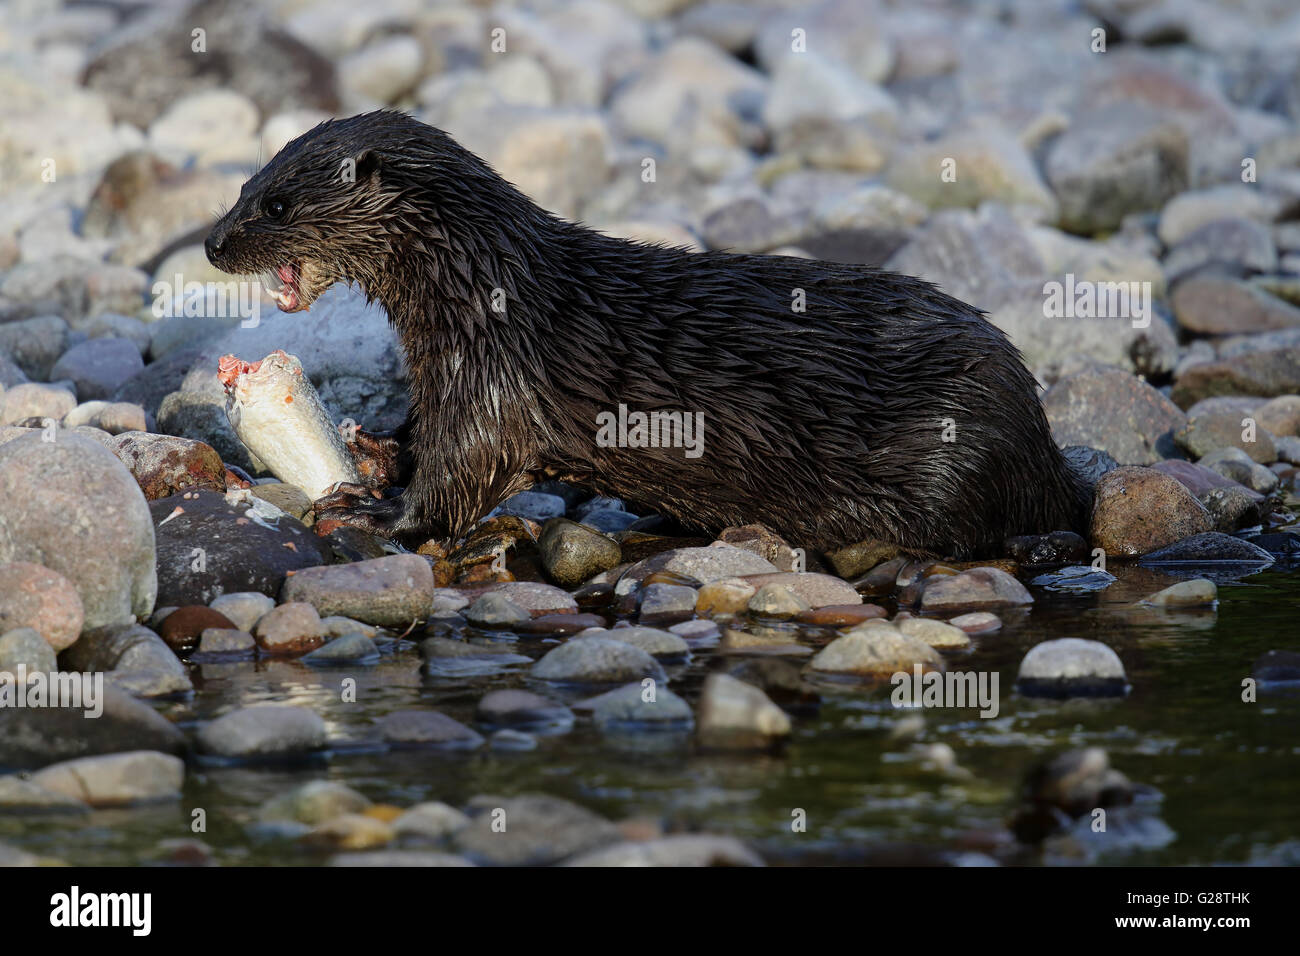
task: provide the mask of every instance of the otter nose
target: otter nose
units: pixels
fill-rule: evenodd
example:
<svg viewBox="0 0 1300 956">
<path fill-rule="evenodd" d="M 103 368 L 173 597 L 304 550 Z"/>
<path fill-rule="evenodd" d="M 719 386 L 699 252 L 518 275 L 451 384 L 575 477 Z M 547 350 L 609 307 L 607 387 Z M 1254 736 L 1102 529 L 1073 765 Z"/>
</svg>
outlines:
<svg viewBox="0 0 1300 956">
<path fill-rule="evenodd" d="M 206 255 L 210 263 L 219 267 L 218 258 L 224 251 L 226 247 L 226 239 L 224 235 L 220 234 L 218 230 L 214 229 L 207 238 L 204 245 Z"/>
</svg>

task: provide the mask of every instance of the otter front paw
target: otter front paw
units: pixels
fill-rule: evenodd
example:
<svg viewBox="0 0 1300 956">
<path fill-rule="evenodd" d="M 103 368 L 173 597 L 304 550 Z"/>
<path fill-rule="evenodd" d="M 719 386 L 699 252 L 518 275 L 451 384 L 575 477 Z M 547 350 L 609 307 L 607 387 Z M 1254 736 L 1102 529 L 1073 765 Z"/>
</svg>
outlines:
<svg viewBox="0 0 1300 956">
<path fill-rule="evenodd" d="M 316 519 L 314 528 L 318 535 L 327 535 L 343 525 L 355 527 L 381 537 L 393 539 L 399 534 L 406 510 L 402 495 L 387 498 L 379 497 L 371 488 L 355 483 L 340 483 L 334 490 L 314 502 L 313 507 Z"/>
<path fill-rule="evenodd" d="M 379 489 L 387 488 L 399 480 L 399 440 L 395 433 L 374 433 L 347 426 L 338 427 L 353 458 L 362 481 L 368 487 Z"/>
</svg>

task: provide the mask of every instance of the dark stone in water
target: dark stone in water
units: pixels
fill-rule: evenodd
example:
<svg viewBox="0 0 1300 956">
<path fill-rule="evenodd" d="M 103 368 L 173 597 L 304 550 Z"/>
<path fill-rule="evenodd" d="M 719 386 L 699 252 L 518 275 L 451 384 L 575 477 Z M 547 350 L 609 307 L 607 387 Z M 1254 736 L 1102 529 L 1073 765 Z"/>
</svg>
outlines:
<svg viewBox="0 0 1300 956">
<path fill-rule="evenodd" d="M 544 615 L 521 622 L 512 629 L 519 633 L 524 634 L 562 636 L 574 634 L 590 627 L 606 627 L 606 619 L 596 614 L 586 613 L 571 614 L 561 613 Z"/>
<path fill-rule="evenodd" d="M 1300 536 L 1292 532 L 1274 532 L 1257 535 L 1248 539 L 1250 543 L 1269 552 L 1274 555 L 1295 555 L 1300 554 Z"/>
<path fill-rule="evenodd" d="M 1142 557 L 1139 562 L 1142 566 L 1165 565 L 1194 565 L 1208 562 L 1221 563 L 1272 565 L 1274 558 L 1268 551 L 1247 540 L 1218 532 L 1204 532 L 1183 539 Z"/>
<path fill-rule="evenodd" d="M 800 667 L 786 660 L 772 657 L 758 657 L 745 660 L 730 669 L 730 675 L 763 691 L 774 703 L 787 712 L 806 715 L 816 713 L 820 707 L 821 699 L 817 690 L 803 679 Z"/>
<path fill-rule="evenodd" d="M 1080 535 L 1067 531 L 1056 531 L 1045 534 L 1018 536 L 1007 539 L 1005 545 L 1009 555 L 1025 566 L 1037 566 L 1086 563 L 1090 554 L 1088 544 Z"/>
<path fill-rule="evenodd" d="M 1253 665 L 1252 673 L 1256 680 L 1272 682 L 1300 682 L 1300 652 L 1281 650 L 1270 650 L 1259 657 Z"/>
<path fill-rule="evenodd" d="M 1108 754 L 1101 748 L 1093 747 L 1063 753 L 1033 768 L 1027 775 L 1021 793 L 1021 803 L 1011 827 L 1022 843 L 1037 843 L 1064 829 L 1068 819 L 1076 818 L 1097 809 L 1129 805 L 1134 800 L 1134 786 L 1124 774 L 1110 766 Z"/>
</svg>

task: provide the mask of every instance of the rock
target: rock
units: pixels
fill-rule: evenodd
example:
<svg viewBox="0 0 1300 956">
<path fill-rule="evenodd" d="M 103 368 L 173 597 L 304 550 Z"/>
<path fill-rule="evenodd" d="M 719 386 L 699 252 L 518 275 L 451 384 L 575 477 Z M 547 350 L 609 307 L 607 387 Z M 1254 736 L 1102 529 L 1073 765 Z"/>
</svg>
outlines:
<svg viewBox="0 0 1300 956">
<path fill-rule="evenodd" d="M 733 615 L 745 611 L 748 607 L 749 601 L 758 589 L 740 578 L 714 581 L 704 585 L 697 591 L 696 598 L 695 611 L 702 615 Z"/>
<path fill-rule="evenodd" d="M 728 750 L 762 750 L 778 745 L 790 734 L 792 727 L 789 717 L 758 688 L 725 674 L 714 672 L 707 677 L 699 700 L 697 722 L 697 738 L 702 748 Z"/>
<path fill-rule="evenodd" d="M 883 618 L 888 616 L 884 608 L 875 604 L 859 604 L 855 605 L 832 605 L 808 611 L 796 617 L 798 623 L 814 626 L 838 628 L 854 626 L 870 620 Z"/>
<path fill-rule="evenodd" d="M 1253 333 L 1300 327 L 1300 309 L 1256 287 L 1232 278 L 1212 275 L 1197 275 L 1178 283 L 1173 292 L 1170 303 L 1179 325 L 1190 332 L 1213 335 Z"/>
<path fill-rule="evenodd" d="M 1286 395 L 1274 398 L 1255 408 L 1253 413 L 1259 427 L 1276 436 L 1289 437 L 1300 436 L 1300 395 Z"/>
<path fill-rule="evenodd" d="M 712 546 L 683 548 L 662 552 L 639 562 L 620 579 L 616 592 L 620 595 L 630 593 L 646 576 L 659 571 L 686 576 L 702 584 L 722 579 L 752 574 L 772 573 L 778 570 L 772 563 L 751 552 L 730 546 Z"/>
<path fill-rule="evenodd" d="M 1059 379 L 1043 396 L 1044 409 L 1052 429 L 1053 437 L 1059 445 L 1086 445 L 1105 451 L 1121 464 L 1148 465 L 1176 454 L 1172 433 L 1186 425 L 1187 419 L 1183 412 L 1159 392 L 1133 375 L 1116 368 L 1090 367 Z"/>
<path fill-rule="evenodd" d="M 1035 767 L 1027 776 L 1021 792 L 1022 805 L 1012 825 L 1018 840 L 1035 844 L 1063 828 L 1062 815 L 1066 821 L 1085 815 L 1096 809 L 1127 805 L 1134 800 L 1134 788 L 1125 775 L 1111 767 L 1107 753 L 1101 748 L 1093 747 L 1063 753 Z"/>
<path fill-rule="evenodd" d="M 682 659 L 688 657 L 690 652 L 689 645 L 680 636 L 665 630 L 641 626 L 619 627 L 608 630 L 582 632 L 584 636 L 596 636 L 605 637 L 638 647 L 656 658 L 663 660 Z"/>
<path fill-rule="evenodd" d="M 951 132 L 935 140 L 925 142 L 895 156 L 886 175 L 886 184 L 931 208 L 956 207 L 977 208 L 981 203 L 991 200 L 1032 210 L 1036 217 L 1046 221 L 1055 220 L 1057 213 L 1057 200 L 1039 175 L 1034 162 L 1018 139 L 1000 128 L 976 128 Z M 945 179 L 942 175 L 947 167 L 955 171 L 955 179 Z"/>
<path fill-rule="evenodd" d="M 197 661 L 227 658 L 250 658 L 255 656 L 257 648 L 256 640 L 250 632 L 238 629 L 207 628 L 201 633 L 198 647 L 190 656 L 192 661 Z"/>
<path fill-rule="evenodd" d="M 1151 466 L 1152 470 L 1165 474 L 1177 480 L 1195 496 L 1201 498 L 1210 491 L 1235 486 L 1235 482 L 1219 472 L 1202 464 L 1176 460 L 1168 460 Z M 1263 496 L 1237 485 L 1249 494 L 1256 503 L 1263 501 Z"/>
<path fill-rule="evenodd" d="M 59 316 L 47 315 L 0 323 L 0 354 L 6 355 L 24 376 L 40 381 L 48 381 L 54 364 L 67 349 L 69 328 L 67 322 Z"/>
<path fill-rule="evenodd" d="M 1022 659 L 1016 686 L 1019 692 L 1028 696 L 1064 697 L 1081 696 L 1116 696 L 1125 694 L 1128 687 L 1123 666 L 1118 656 L 1111 648 L 1099 642 L 1074 638 L 1065 638 L 1038 643 Z"/>
<path fill-rule="evenodd" d="M 287 573 L 325 563 L 330 558 L 323 542 L 298 520 L 258 509 L 258 498 L 237 491 L 226 497 L 210 490 L 193 490 L 153 501 L 149 505 L 156 527 L 160 602 L 174 605 L 207 604 L 224 594 L 254 591 L 272 596 L 280 594 Z"/>
<path fill-rule="evenodd" d="M 0 445 L 0 529 L 0 563 L 31 560 L 66 578 L 78 592 L 84 613 L 83 627 L 92 628 L 144 618 L 152 611 L 157 593 L 154 532 L 147 505 L 134 479 L 120 461 L 98 442 L 76 434 L 61 433 L 55 442 L 44 442 L 39 434 L 27 435 Z M 92 561 L 85 560 L 88 553 L 98 556 Z"/>
<path fill-rule="evenodd" d="M 530 612 L 511 601 L 502 593 L 488 593 L 480 597 L 464 610 L 463 614 L 470 623 L 486 628 L 510 629 L 515 625 L 532 619 Z"/>
<path fill-rule="evenodd" d="M 1255 186 L 1242 183 L 1226 183 L 1208 188 L 1182 192 L 1168 201 L 1161 213 L 1157 232 L 1160 239 L 1168 247 L 1173 247 L 1204 226 L 1218 220 L 1240 217 L 1259 223 L 1271 223 L 1278 211 L 1277 202 Z"/>
<path fill-rule="evenodd" d="M 689 705 L 683 699 L 666 688 L 647 688 L 640 683 L 634 683 L 605 693 L 584 703 L 581 708 L 591 710 L 593 720 L 597 727 L 605 731 L 647 730 L 685 731 L 693 728 L 693 716 Z"/>
<path fill-rule="evenodd" d="M 1223 562 L 1271 565 L 1274 559 L 1269 552 L 1246 540 L 1217 532 L 1206 532 L 1187 537 L 1144 555 L 1139 563 L 1149 566 L 1215 563 Z"/>
<path fill-rule="evenodd" d="M 889 625 L 868 623 L 853 629 L 824 647 L 813 657 L 808 666 L 810 670 L 827 674 L 849 675 L 866 678 L 887 678 L 898 671 L 910 672 L 918 664 L 928 670 L 942 671 L 944 666 L 942 657 L 927 643 L 917 637 L 906 635 Z"/>
<path fill-rule="evenodd" d="M 760 525 L 748 525 L 728 528 L 719 533 L 717 540 L 731 546 L 750 551 L 758 555 L 784 571 L 794 570 L 796 558 L 795 552 L 783 538 Z"/>
<path fill-rule="evenodd" d="M 6 681 L 18 673 L 19 667 L 24 667 L 27 674 L 39 672 L 53 674 L 58 670 L 54 651 L 39 632 L 30 627 L 23 626 L 7 630 L 0 625 L 0 673 Z"/>
<path fill-rule="evenodd" d="M 216 451 L 207 444 L 187 439 L 141 432 L 128 432 L 113 438 L 108 447 L 126 464 L 148 500 L 164 498 L 190 488 L 202 488 L 225 494 L 226 486 L 225 467 Z"/>
<path fill-rule="evenodd" d="M 1262 519 L 1258 493 L 1240 485 L 1233 484 L 1223 487 L 1214 488 L 1198 496 L 1198 500 L 1205 506 L 1211 517 L 1215 531 L 1229 533 L 1245 525 L 1258 524 Z"/>
<path fill-rule="evenodd" d="M 1256 462 L 1269 463 L 1277 460 L 1273 437 L 1269 432 L 1256 428 L 1250 435 L 1251 441 L 1243 437 L 1247 433 L 1242 416 L 1228 413 L 1189 415 L 1187 424 L 1174 433 L 1175 441 L 1197 459 L 1221 448 L 1230 447 L 1239 448 Z"/>
<path fill-rule="evenodd" d="M 76 406 L 76 397 L 68 390 L 60 386 L 31 383 L 13 385 L 0 395 L 0 424 L 14 424 L 33 418 L 60 420 Z"/>
<path fill-rule="evenodd" d="M 414 805 L 393 821 L 393 828 L 399 840 L 437 843 L 470 826 L 470 817 L 457 809 L 437 801 L 429 801 Z"/>
<path fill-rule="evenodd" d="M 394 35 L 371 43 L 364 48 L 344 58 L 339 64 L 340 81 L 344 87 L 374 102 L 390 105 L 414 89 L 420 79 L 424 56 L 420 42 L 410 35 Z"/>
<path fill-rule="evenodd" d="M 0 776 L 0 815 L 11 814 L 84 813 L 90 809 L 88 805 L 79 799 L 45 789 L 16 774 Z M 0 861 L 4 856 L 0 852 Z"/>
<path fill-rule="evenodd" d="M 1022 605 L 1033 603 L 1033 597 L 1015 577 L 1000 569 L 991 567 L 977 567 L 954 575 L 936 576 L 927 580 L 921 599 L 921 608 L 928 613 L 942 613 L 960 610 L 977 610 Z"/>
<path fill-rule="evenodd" d="M 538 582 L 508 582 L 490 586 L 483 592 L 501 594 L 518 606 L 527 610 L 535 616 L 551 613 L 577 612 L 577 603 L 569 593 L 559 588 Z"/>
<path fill-rule="evenodd" d="M 359 814 L 344 814 L 316 826 L 300 837 L 300 844 L 313 849 L 339 849 L 361 851 L 388 844 L 395 838 L 395 833 L 388 823 L 370 816 Z"/>
<path fill-rule="evenodd" d="M 127 402 L 114 402 L 94 401 L 83 403 L 65 416 L 63 423 L 65 427 L 75 427 L 79 425 L 87 425 L 98 428 L 112 435 L 118 435 L 129 432 L 145 432 L 148 427 L 148 417 L 140 405 Z"/>
<path fill-rule="evenodd" d="M 328 641 L 320 647 L 306 654 L 302 659 L 305 663 L 330 666 L 339 665 L 372 664 L 380 659 L 380 651 L 373 641 L 364 634 L 357 633 L 342 636 Z"/>
<path fill-rule="evenodd" d="M 196 648 L 203 631 L 210 628 L 229 629 L 236 627 L 232 621 L 219 612 L 203 605 L 190 605 L 178 608 L 167 616 L 159 625 L 158 634 L 167 645 L 177 656 L 185 656 Z"/>
<path fill-rule="evenodd" d="M 515 752 L 525 752 L 537 749 L 538 743 L 535 737 L 530 734 L 510 729 L 502 729 L 491 734 L 488 741 L 489 749 L 494 751 Z"/>
<path fill-rule="evenodd" d="M 542 563 L 549 577 L 562 587 L 576 587 L 595 575 L 614 567 L 621 562 L 621 549 L 616 541 L 581 525 L 563 518 L 555 518 L 545 523 L 538 544 Z"/>
<path fill-rule="evenodd" d="M 899 547 L 895 544 L 875 539 L 868 539 L 829 553 L 827 557 L 836 573 L 841 577 L 849 580 L 858 577 L 899 554 Z"/>
<path fill-rule="evenodd" d="M 967 647 L 971 643 L 967 632 L 959 627 L 936 620 L 916 617 L 911 617 L 897 623 L 897 629 L 905 635 L 919 640 L 933 647 L 946 649 Z"/>
<path fill-rule="evenodd" d="M 764 584 L 749 600 L 747 607 L 751 613 L 770 617 L 789 618 L 810 610 L 809 604 L 793 593 L 789 588 L 775 584 Z"/>
<path fill-rule="evenodd" d="M 312 501 L 306 492 L 296 486 L 281 482 L 273 482 L 265 484 L 258 484 L 249 489 L 252 495 L 268 502 L 283 511 L 300 520 L 312 509 Z"/>
<path fill-rule="evenodd" d="M 769 71 L 775 70 L 783 61 L 810 54 L 792 52 L 792 31 L 797 28 L 805 31 L 812 49 L 812 38 L 817 36 L 816 49 L 820 54 L 847 66 L 863 79 L 875 83 L 886 82 L 894 68 L 896 53 L 882 22 L 885 18 L 873 4 L 864 4 L 855 0 L 831 0 L 799 9 L 783 10 L 765 19 L 754 43 L 756 59 Z"/>
<path fill-rule="evenodd" d="M 805 55 L 784 57 L 776 65 L 761 114 L 763 123 L 769 129 L 780 133 L 810 122 L 846 123 L 863 117 L 889 130 L 897 121 L 898 107 L 892 96 L 875 83 L 865 81 L 845 65 L 832 58 L 809 53 Z"/>
<path fill-rule="evenodd" d="M 1236 355 L 1216 361 L 1197 364 L 1183 370 L 1174 383 L 1170 398 L 1181 407 L 1186 408 L 1206 397 L 1228 395 L 1251 395 L 1266 398 L 1282 395 L 1300 393 L 1300 346 L 1265 350 Z"/>
<path fill-rule="evenodd" d="M 563 683 L 625 683 L 649 677 L 659 683 L 666 682 L 667 678 L 661 666 L 649 653 L 628 643 L 604 637 L 575 637 L 550 651 L 532 666 L 530 673 L 535 679 Z"/>
<path fill-rule="evenodd" d="M 314 712 L 302 706 L 271 704 L 256 704 L 229 712 L 201 727 L 196 741 L 203 752 L 220 757 L 235 759 L 270 759 L 300 756 L 323 748 L 326 741 L 326 723 Z"/>
<path fill-rule="evenodd" d="M 1124 466 L 1105 475 L 1097 485 L 1090 531 L 1092 544 L 1103 549 L 1109 555 L 1142 555 L 1189 536 L 1208 531 L 1213 521 L 1203 505 L 1177 480 L 1152 469 Z"/>
<path fill-rule="evenodd" d="M 1188 171 L 1188 137 L 1182 127 L 1170 116 L 1145 104 L 1119 102 L 1093 108 L 1077 118 L 1049 149 L 1045 163 L 1046 178 L 1060 200 L 1060 221 L 1065 229 L 1084 235 L 1116 229 L 1126 215 L 1154 208 L 1186 188 Z"/>
<path fill-rule="evenodd" d="M 1002 623 L 998 616 L 988 612 L 974 612 L 960 615 L 951 619 L 949 623 L 960 628 L 968 634 L 976 636 L 995 632 L 1001 629 Z"/>
<path fill-rule="evenodd" d="M 359 792 L 341 783 L 325 780 L 314 780 L 273 797 L 259 808 L 257 815 L 259 822 L 291 822 L 314 826 L 347 814 L 361 814 L 371 806 L 371 801 Z"/>
<path fill-rule="evenodd" d="M 1060 568 L 1049 573 L 1037 576 L 1030 581 L 1031 585 L 1053 592 L 1064 593 L 1086 593 L 1104 590 L 1117 580 L 1115 576 L 1099 568 L 1088 565 L 1075 565 Z"/>
<path fill-rule="evenodd" d="M 1217 605 L 1217 588 L 1213 581 L 1203 578 L 1196 578 L 1175 584 L 1143 599 L 1142 604 L 1170 608 L 1212 606 Z"/>
<path fill-rule="evenodd" d="M 140 624 L 114 626 L 85 632 L 75 644 L 63 653 L 63 663 L 67 669 L 82 672 L 104 672 L 107 679 L 135 696 L 150 697 L 184 693 L 193 689 L 188 672 L 177 656 L 158 634 Z"/>
<path fill-rule="evenodd" d="M 475 718 L 478 723 L 490 729 L 510 728 L 535 733 L 561 733 L 571 729 L 573 722 L 573 715 L 569 708 L 563 704 L 530 692 L 514 689 L 492 690 L 480 700 L 476 710 Z"/>
<path fill-rule="evenodd" d="M 1258 682 L 1293 682 L 1300 681 L 1300 653 L 1284 650 L 1269 650 L 1259 657 L 1252 666 L 1252 675 Z"/>
<path fill-rule="evenodd" d="M 1269 226 L 1246 219 L 1233 217 L 1214 221 L 1206 224 L 1187 236 L 1167 252 L 1164 262 L 1165 271 L 1171 283 L 1210 267 L 1255 273 L 1268 273 L 1277 271 L 1278 259 Z"/>
<path fill-rule="evenodd" d="M 145 367 L 138 348 L 129 340 L 117 338 L 92 339 L 72 347 L 55 363 L 50 372 L 51 378 L 57 380 L 67 379 L 74 383 L 78 397 L 82 400 L 109 398 L 125 382 Z"/>
<path fill-rule="evenodd" d="M 774 574 L 749 574 L 741 579 L 747 583 L 761 588 L 774 586 L 786 589 L 800 601 L 812 608 L 859 603 L 862 599 L 852 585 L 834 576 L 812 572 L 783 572 Z"/>
<path fill-rule="evenodd" d="M 1011 557 L 1021 565 L 1029 567 L 1075 563 L 1088 560 L 1091 556 L 1087 543 L 1080 535 L 1066 531 L 1057 531 L 1046 534 L 1017 536 L 1006 540 L 1004 545 Z"/>
<path fill-rule="evenodd" d="M 620 833 L 615 825 L 586 809 L 563 799 L 539 794 L 522 794 L 511 797 L 484 795 L 476 797 L 469 803 L 470 824 L 452 835 L 452 844 L 456 851 L 481 864 L 508 866 L 544 866 L 619 841 Z"/>
<path fill-rule="evenodd" d="M 96 808 L 128 806 L 137 804 L 180 799 L 184 773 L 184 761 L 171 754 L 142 750 L 81 758 L 52 765 L 32 774 L 31 782 L 44 789 L 82 802 Z"/>
<path fill-rule="evenodd" d="M 1205 455 L 1198 464 L 1226 478 L 1231 482 L 1237 483 L 1258 494 L 1265 495 L 1271 493 L 1277 486 L 1279 477 L 1263 465 L 1252 462 L 1249 456 L 1239 448 L 1231 447 L 1221 447 Z"/>
<path fill-rule="evenodd" d="M 321 647 L 324 642 L 321 632 L 319 615 L 313 605 L 300 601 L 287 601 L 267 613 L 260 618 L 253 632 L 260 651 L 268 656 L 298 656 Z"/>
<path fill-rule="evenodd" d="M 428 615 L 434 582 L 432 570 L 428 561 L 416 555 L 389 555 L 384 557 L 342 565 L 313 568 L 295 572 L 286 580 L 281 596 L 282 601 L 302 601 L 312 604 L 321 614 L 346 616 L 365 623 L 381 626 L 405 627 L 415 620 Z"/>
<path fill-rule="evenodd" d="M 484 742 L 482 735 L 438 711 L 409 709 L 394 711 L 387 714 L 377 722 L 376 729 L 381 738 L 394 746 L 409 747 L 428 747 L 458 750 L 471 750 L 480 748 Z"/>
<path fill-rule="evenodd" d="M 21 561 L 0 564 L 0 634 L 20 628 L 29 628 L 35 631 L 56 654 L 74 644 L 82 630 L 84 612 L 77 590 L 67 578 L 38 564 Z"/>
<path fill-rule="evenodd" d="M 638 617 L 638 621 L 643 624 L 661 624 L 674 623 L 693 616 L 694 609 L 698 601 L 698 593 L 695 588 L 684 585 L 661 583 L 653 583 L 644 587 L 640 595 Z"/>
<path fill-rule="evenodd" d="M 133 19 L 98 45 L 84 72 L 84 85 L 106 99 L 115 119 L 146 128 L 173 103 L 195 92 L 224 86 L 251 99 L 264 117 L 283 110 L 307 108 L 334 111 L 340 107 L 332 62 L 276 24 L 265 9 L 247 0 L 232 3 L 213 0 L 193 0 L 179 5 L 170 4 L 149 12 L 146 19 Z M 202 23 L 212 43 L 220 42 L 220 55 L 195 56 L 191 49 L 193 24 Z"/>
<path fill-rule="evenodd" d="M 259 619 L 277 606 L 274 599 L 260 592 L 234 592 L 218 596 L 210 602 L 209 607 L 229 619 L 235 628 L 248 632 L 252 632 Z"/>
<path fill-rule="evenodd" d="M 620 843 L 580 855 L 566 862 L 564 866 L 585 867 L 707 867 L 764 866 L 763 860 L 736 838 L 703 834 L 683 834 L 644 841 Z"/>
<path fill-rule="evenodd" d="M 78 703 L 86 706 L 0 707 L 0 765 L 18 768 L 40 767 L 51 763 L 97 754 L 141 750 L 156 750 L 169 753 L 181 753 L 185 744 L 184 736 L 176 727 L 149 706 L 107 683 L 103 695 L 96 700 L 59 698 L 63 703 Z M 103 711 L 96 719 L 87 719 L 86 714 L 101 706 Z"/>
</svg>

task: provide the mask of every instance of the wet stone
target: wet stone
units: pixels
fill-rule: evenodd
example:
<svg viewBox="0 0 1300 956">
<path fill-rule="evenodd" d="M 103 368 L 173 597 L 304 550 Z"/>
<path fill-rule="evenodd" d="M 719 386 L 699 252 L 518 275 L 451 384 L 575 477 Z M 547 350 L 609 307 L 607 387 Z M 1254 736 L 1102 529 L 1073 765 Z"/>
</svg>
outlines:
<svg viewBox="0 0 1300 956">
<path fill-rule="evenodd" d="M 1119 696 L 1126 693 L 1128 686 L 1122 662 L 1113 650 L 1101 642 L 1074 638 L 1063 638 L 1043 642 L 1031 648 L 1022 660 L 1016 686 L 1019 692 L 1028 696 L 1051 697 L 1096 696 Z"/>
<path fill-rule="evenodd" d="M 536 679 L 562 683 L 623 683 L 649 677 L 664 683 L 666 678 L 661 666 L 650 654 L 638 647 L 608 637 L 574 637 L 549 652 L 532 666 L 531 675 Z"/>
<path fill-rule="evenodd" d="M 325 722 L 314 712 L 300 705 L 258 704 L 234 710 L 201 727 L 198 733 L 198 745 L 203 752 L 223 758 L 262 759 L 286 759 L 320 750 L 326 744 Z"/>
<path fill-rule="evenodd" d="M 408 709 L 389 713 L 378 721 L 376 728 L 380 738 L 392 745 L 403 747 L 424 747 L 453 750 L 472 750 L 483 746 L 484 738 L 474 730 L 437 711 Z"/>
<path fill-rule="evenodd" d="M 532 733 L 565 733 L 573 726 L 573 715 L 569 708 L 561 703 L 531 692 L 513 689 L 491 691 L 481 699 L 476 710 L 475 719 L 477 723 L 489 729 L 511 728 Z"/>
</svg>

